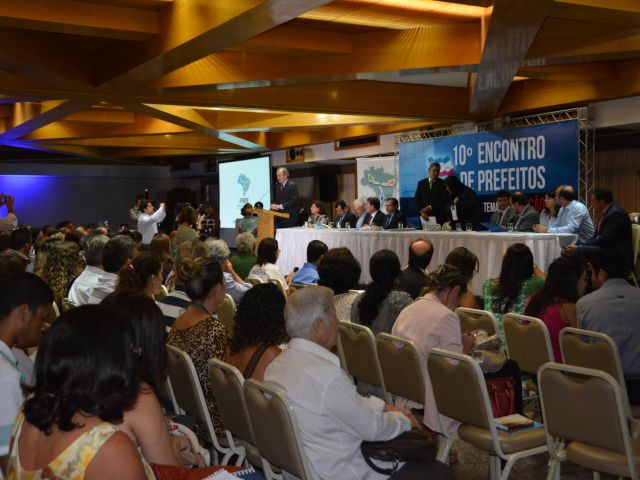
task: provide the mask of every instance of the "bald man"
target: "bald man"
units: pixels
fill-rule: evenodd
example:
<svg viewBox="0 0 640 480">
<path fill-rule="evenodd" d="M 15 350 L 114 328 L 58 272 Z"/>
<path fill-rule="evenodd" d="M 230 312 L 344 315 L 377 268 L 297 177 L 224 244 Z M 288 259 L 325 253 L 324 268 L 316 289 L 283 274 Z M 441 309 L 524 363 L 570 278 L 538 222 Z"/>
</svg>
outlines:
<svg viewBox="0 0 640 480">
<path fill-rule="evenodd" d="M 418 298 L 420 291 L 427 285 L 427 268 L 432 258 L 434 252 L 432 243 L 427 239 L 416 239 L 410 245 L 408 266 L 403 270 L 399 279 L 398 289 L 406 292 L 414 299 Z"/>
</svg>

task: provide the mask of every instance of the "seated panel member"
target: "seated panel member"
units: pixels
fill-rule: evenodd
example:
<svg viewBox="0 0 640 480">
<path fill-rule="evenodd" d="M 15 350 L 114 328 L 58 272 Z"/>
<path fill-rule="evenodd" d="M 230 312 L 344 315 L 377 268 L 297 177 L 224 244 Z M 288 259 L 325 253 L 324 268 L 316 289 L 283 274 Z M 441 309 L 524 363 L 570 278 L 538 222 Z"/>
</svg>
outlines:
<svg viewBox="0 0 640 480">
<path fill-rule="evenodd" d="M 400 223 L 401 224 L 405 225 L 405 217 L 403 213 L 399 210 L 399 204 L 397 199 L 393 197 L 389 197 L 385 202 L 385 206 L 387 213 L 384 220 L 383 229 L 397 229 Z"/>
<path fill-rule="evenodd" d="M 335 224 L 336 228 L 345 228 L 348 223 L 351 229 L 356 227 L 357 218 L 354 213 L 350 212 L 344 200 L 339 200 L 336 202 L 335 209 L 336 215 L 335 220 Z"/>
<path fill-rule="evenodd" d="M 366 203 L 366 207 L 367 213 L 362 226 L 377 227 L 382 227 L 384 223 L 385 216 L 380 210 L 380 202 L 378 198 L 374 197 L 368 197 Z"/>
<path fill-rule="evenodd" d="M 526 195 L 521 192 L 515 192 L 511 198 L 511 205 L 517 216 L 514 222 L 514 231 L 523 232 L 529 232 L 533 231 L 533 226 L 539 223 L 540 219 L 540 213 L 530 204 Z"/>
<path fill-rule="evenodd" d="M 358 394 L 351 378 L 341 369 L 338 357 L 330 351 L 337 341 L 338 322 L 331 289 L 319 286 L 308 286 L 293 293 L 289 298 L 285 307 L 285 326 L 291 340 L 287 349 L 275 358 L 267 368 L 265 374 L 265 382 L 284 390 L 291 404 L 297 421 L 304 450 L 309 461 L 312 479 L 371 480 L 382 480 L 390 477 L 375 472 L 365 462 L 360 449 L 362 441 L 387 440 L 420 425 L 410 413 L 390 405 L 385 405 L 384 401 L 375 397 L 363 397 Z M 448 468 L 437 462 L 429 464 L 406 464 L 393 476 L 394 480 L 413 478 L 448 479 Z M 389 468 L 389 463 L 379 462 L 383 468 Z"/>
<path fill-rule="evenodd" d="M 552 233 L 569 233 L 578 235 L 577 245 L 581 245 L 591 239 L 595 233 L 595 229 L 586 206 L 579 201 L 575 200 L 576 196 L 573 187 L 565 185 L 558 188 L 556 192 L 557 197 L 557 201 L 561 208 L 560 208 L 556 222 L 553 227 L 543 227 L 539 225 L 534 225 L 534 231 L 543 233 L 547 232 Z"/>
<path fill-rule="evenodd" d="M 499 190 L 496 194 L 496 202 L 497 210 L 491 215 L 490 222 L 491 224 L 501 226 L 506 228 L 509 223 L 515 223 L 517 214 L 510 206 L 510 199 L 511 195 L 505 190 Z"/>
<path fill-rule="evenodd" d="M 356 228 L 359 229 L 365 225 L 365 221 L 367 217 L 367 214 L 365 210 L 365 206 L 363 201 L 359 199 L 355 199 L 353 202 L 354 214 L 357 219 L 356 224 Z"/>
</svg>

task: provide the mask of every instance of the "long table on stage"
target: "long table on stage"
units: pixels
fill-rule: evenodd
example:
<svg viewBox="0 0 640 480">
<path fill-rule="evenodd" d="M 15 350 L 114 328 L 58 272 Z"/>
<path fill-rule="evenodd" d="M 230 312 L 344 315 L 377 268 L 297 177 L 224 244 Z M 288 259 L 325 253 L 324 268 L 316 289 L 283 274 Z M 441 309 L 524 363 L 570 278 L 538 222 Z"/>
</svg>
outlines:
<svg viewBox="0 0 640 480">
<path fill-rule="evenodd" d="M 401 265 L 406 265 L 408 258 L 408 249 L 411 242 L 419 238 L 428 238 L 434 245 L 434 255 L 430 265 L 430 270 L 442 264 L 450 250 L 463 245 L 479 257 L 479 272 L 475 274 L 471 284 L 474 293 L 480 294 L 482 282 L 486 279 L 499 276 L 502 258 L 509 246 L 516 243 L 525 243 L 532 251 L 535 262 L 544 272 L 554 259 L 561 255 L 562 247 L 572 243 L 577 239 L 577 235 L 567 234 L 508 233 L 408 230 L 365 230 L 343 229 L 290 228 L 277 230 L 276 235 L 281 253 L 277 263 L 285 274 L 293 270 L 296 266 L 301 267 L 306 260 L 306 246 L 312 240 L 321 240 L 330 248 L 347 247 L 359 261 L 362 269 L 361 282 L 366 283 L 370 281 L 369 268 L 369 260 L 374 253 L 382 249 L 390 249 L 398 255 Z"/>
</svg>

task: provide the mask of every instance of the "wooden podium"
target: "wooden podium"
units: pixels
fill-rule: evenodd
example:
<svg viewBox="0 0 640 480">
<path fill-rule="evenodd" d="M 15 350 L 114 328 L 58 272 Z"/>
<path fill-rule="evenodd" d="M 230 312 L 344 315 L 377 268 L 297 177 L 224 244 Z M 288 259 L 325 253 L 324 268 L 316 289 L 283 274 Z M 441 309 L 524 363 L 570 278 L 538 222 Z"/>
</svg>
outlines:
<svg viewBox="0 0 640 480">
<path fill-rule="evenodd" d="M 285 218 L 289 218 L 291 214 L 285 213 L 280 213 L 276 211 L 261 209 L 257 209 L 253 208 L 253 213 L 256 213 L 258 218 L 257 225 L 258 234 L 257 239 L 258 245 L 263 238 L 275 238 L 275 231 L 274 227 L 275 217 Z"/>
</svg>

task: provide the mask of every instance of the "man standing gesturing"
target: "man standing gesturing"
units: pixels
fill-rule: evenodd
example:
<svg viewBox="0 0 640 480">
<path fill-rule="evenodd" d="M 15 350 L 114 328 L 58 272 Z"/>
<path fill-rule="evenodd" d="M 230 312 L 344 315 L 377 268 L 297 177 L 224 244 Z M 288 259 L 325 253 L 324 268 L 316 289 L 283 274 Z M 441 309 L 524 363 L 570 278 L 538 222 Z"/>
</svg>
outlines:
<svg viewBox="0 0 640 480">
<path fill-rule="evenodd" d="M 287 219 L 283 218 L 277 218 L 277 228 L 288 228 L 296 225 L 297 216 L 298 192 L 297 187 L 294 182 L 289 180 L 289 172 L 285 167 L 279 167 L 276 173 L 277 183 L 274 188 L 273 197 L 273 202 L 270 209 L 283 213 L 287 213 L 291 216 Z"/>
</svg>

